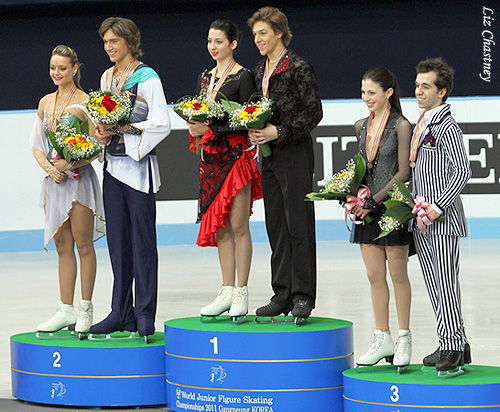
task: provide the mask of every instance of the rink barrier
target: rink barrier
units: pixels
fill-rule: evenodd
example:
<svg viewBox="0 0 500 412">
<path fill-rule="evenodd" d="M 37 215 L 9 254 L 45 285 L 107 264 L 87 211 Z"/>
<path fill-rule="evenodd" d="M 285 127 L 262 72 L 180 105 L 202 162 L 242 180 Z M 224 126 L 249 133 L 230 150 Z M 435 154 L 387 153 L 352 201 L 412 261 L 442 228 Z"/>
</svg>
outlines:
<svg viewBox="0 0 500 412">
<path fill-rule="evenodd" d="M 199 317 L 175 319 L 165 322 L 165 340 L 167 404 L 172 411 L 198 410 L 223 412 L 232 410 L 240 412 L 313 411 L 317 412 L 342 411 L 342 371 L 353 366 L 353 347 L 352 322 L 327 318 L 311 317 L 306 325 L 299 327 L 292 323 L 274 324 L 256 324 L 253 316 L 247 316 L 247 322 L 236 326 L 228 316 L 222 316 L 216 319 L 201 321 Z"/>
<path fill-rule="evenodd" d="M 23 333 L 11 337 L 11 361 L 12 393 L 15 398 L 30 402 L 54 405 L 65 405 L 93 407 L 166 405 L 165 373 L 164 336 L 163 332 L 156 332 L 148 345 L 140 338 L 100 341 L 80 340 L 66 330 L 55 333 L 53 339 L 40 339 L 35 336 L 35 332 Z M 114 336 L 126 336 L 126 334 L 117 332 Z"/>
</svg>

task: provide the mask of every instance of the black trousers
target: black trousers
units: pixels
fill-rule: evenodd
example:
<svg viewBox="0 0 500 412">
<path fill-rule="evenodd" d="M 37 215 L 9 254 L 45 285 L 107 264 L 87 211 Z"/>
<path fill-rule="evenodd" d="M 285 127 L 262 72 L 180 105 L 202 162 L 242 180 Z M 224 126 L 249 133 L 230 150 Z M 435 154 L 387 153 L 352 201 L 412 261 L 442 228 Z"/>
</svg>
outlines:
<svg viewBox="0 0 500 412">
<path fill-rule="evenodd" d="M 155 196 L 151 189 L 149 193 L 138 191 L 119 181 L 105 170 L 103 185 L 103 194 L 106 219 L 107 242 L 114 276 L 112 303 L 112 310 L 120 315 L 122 322 L 130 321 L 133 315 L 136 319 L 142 316 L 151 316 L 154 321 L 157 305 L 158 261 L 156 231 L 156 213 Z M 135 279 L 135 310 L 133 300 L 132 287 Z"/>
<path fill-rule="evenodd" d="M 314 307 L 316 296 L 316 286 L 317 280 L 316 263 L 315 215 L 313 202 L 304 201 L 306 194 L 312 191 L 312 182 L 314 167 L 314 157 L 312 145 L 312 139 L 306 143 L 297 145 L 275 146 L 271 156 L 262 159 L 262 182 L 264 199 L 266 226 L 272 252 L 271 261 L 272 283 L 274 294 L 271 300 L 284 307 L 291 307 L 298 299 L 307 299 Z"/>
</svg>

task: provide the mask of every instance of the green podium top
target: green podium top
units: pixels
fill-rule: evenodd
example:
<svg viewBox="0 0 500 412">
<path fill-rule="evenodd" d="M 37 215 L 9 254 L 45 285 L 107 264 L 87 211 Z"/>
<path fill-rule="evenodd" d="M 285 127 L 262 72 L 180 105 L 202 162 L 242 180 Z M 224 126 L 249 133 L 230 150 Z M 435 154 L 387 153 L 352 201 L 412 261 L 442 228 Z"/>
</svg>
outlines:
<svg viewBox="0 0 500 412">
<path fill-rule="evenodd" d="M 382 365 L 371 367 L 364 367 L 345 370 L 342 374 L 349 378 L 375 382 L 400 384 L 423 385 L 471 385 L 500 384 L 500 367 L 487 366 L 481 365 L 471 365 L 466 367 L 474 370 L 467 371 L 466 369 L 464 374 L 452 378 L 444 379 L 438 378 L 437 373 L 434 369 L 424 372 L 421 371 L 422 365 L 410 365 L 407 371 L 399 375 L 396 368 L 391 365 Z"/>
<path fill-rule="evenodd" d="M 220 316 L 216 318 L 208 318 L 194 317 L 173 319 L 165 322 L 165 326 L 173 328 L 201 331 L 228 332 L 257 333 L 267 333 L 314 332 L 341 329 L 352 327 L 353 323 L 348 321 L 336 319 L 320 317 L 310 317 L 306 325 L 296 326 L 293 321 L 293 317 L 289 316 L 288 317 L 280 316 L 275 317 L 276 320 L 281 321 L 289 318 L 292 322 L 288 323 L 279 323 L 259 324 L 254 322 L 255 316 L 248 314 L 246 322 L 236 325 L 229 316 Z M 270 318 L 261 318 L 265 320 Z"/>
<path fill-rule="evenodd" d="M 36 332 L 30 332 L 18 334 L 11 336 L 10 340 L 15 342 L 27 344 L 52 347 L 50 346 L 89 348 L 130 348 L 152 346 L 164 346 L 164 332 L 157 332 L 150 338 L 150 342 L 147 345 L 144 340 L 137 335 L 133 338 L 126 338 L 131 334 L 128 332 L 115 332 L 110 335 L 113 337 L 122 339 L 91 340 L 87 339 L 79 340 L 77 334 L 73 335 L 67 330 L 62 330 L 53 334 L 53 337 L 48 337 L 46 333 L 40 338 L 36 338 Z M 103 338 L 106 335 L 98 335 Z"/>
</svg>

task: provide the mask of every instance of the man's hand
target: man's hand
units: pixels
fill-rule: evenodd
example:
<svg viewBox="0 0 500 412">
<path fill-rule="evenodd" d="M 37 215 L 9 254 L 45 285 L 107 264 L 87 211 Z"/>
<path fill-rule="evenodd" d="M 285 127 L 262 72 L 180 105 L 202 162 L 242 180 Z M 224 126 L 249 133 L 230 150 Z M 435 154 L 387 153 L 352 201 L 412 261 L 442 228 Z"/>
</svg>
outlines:
<svg viewBox="0 0 500 412">
<path fill-rule="evenodd" d="M 99 123 L 96 127 L 95 130 L 95 137 L 97 142 L 101 145 L 106 146 L 110 144 L 111 138 L 113 135 L 112 133 L 106 130 L 105 126 L 107 127 L 107 125 L 105 125 Z"/>
<path fill-rule="evenodd" d="M 431 205 L 425 209 L 425 211 L 429 220 L 433 221 L 437 219 L 441 216 Z"/>
<path fill-rule="evenodd" d="M 278 139 L 277 133 L 277 129 L 273 124 L 268 123 L 265 128 L 261 129 L 249 129 L 249 133 L 248 133 L 251 144 L 261 144 L 266 143 L 270 141 Z"/>
</svg>

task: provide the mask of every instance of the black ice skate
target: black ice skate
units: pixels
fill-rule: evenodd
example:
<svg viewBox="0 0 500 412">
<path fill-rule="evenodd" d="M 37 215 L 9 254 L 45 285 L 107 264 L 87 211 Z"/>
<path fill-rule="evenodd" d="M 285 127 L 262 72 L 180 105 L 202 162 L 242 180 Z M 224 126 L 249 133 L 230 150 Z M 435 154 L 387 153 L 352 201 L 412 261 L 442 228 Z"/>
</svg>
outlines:
<svg viewBox="0 0 500 412">
<path fill-rule="evenodd" d="M 281 315 L 287 316 L 290 311 L 290 307 L 283 307 L 271 300 L 268 304 L 261 307 L 256 310 L 255 322 L 260 324 L 281 323 L 290 323 L 294 321 L 292 318 L 288 319 L 278 320 L 274 317 Z M 263 319 L 261 318 L 271 318 L 269 319 Z"/>
<path fill-rule="evenodd" d="M 152 317 L 148 316 L 140 316 L 137 320 L 137 330 L 140 337 L 143 338 L 146 344 L 150 343 L 150 337 L 154 335 L 155 331 L 155 327 L 154 322 Z"/>
<path fill-rule="evenodd" d="M 298 326 L 305 325 L 312 311 L 313 307 L 307 300 L 299 299 L 294 305 L 292 311 L 292 315 L 295 320 L 295 324 Z"/>
<path fill-rule="evenodd" d="M 438 372 L 438 378 L 449 378 L 457 376 L 463 374 L 464 372 L 463 368 L 464 364 L 464 351 L 442 350 L 439 353 L 439 358 L 436 364 L 436 369 Z"/>
<path fill-rule="evenodd" d="M 129 316 L 129 320 L 125 321 L 126 322 L 121 321 L 120 316 L 116 312 L 112 311 L 105 319 L 95 325 L 91 326 L 88 338 L 89 340 L 98 341 L 103 341 L 109 339 L 127 339 L 134 338 L 137 330 L 136 322 L 133 316 Z M 130 332 L 130 333 L 118 336 L 111 336 L 115 332 Z"/>
<path fill-rule="evenodd" d="M 421 369 L 423 373 L 434 373 L 435 371 L 436 364 L 439 358 L 439 353 L 440 351 L 439 346 L 435 351 L 423 358 L 423 365 Z M 471 355 L 471 351 L 470 344 L 466 343 L 464 346 L 464 367 L 466 370 L 473 371 L 473 367 L 469 366 L 472 362 Z"/>
</svg>

